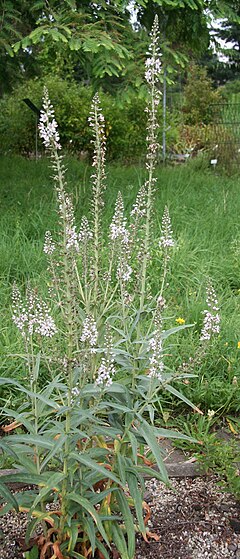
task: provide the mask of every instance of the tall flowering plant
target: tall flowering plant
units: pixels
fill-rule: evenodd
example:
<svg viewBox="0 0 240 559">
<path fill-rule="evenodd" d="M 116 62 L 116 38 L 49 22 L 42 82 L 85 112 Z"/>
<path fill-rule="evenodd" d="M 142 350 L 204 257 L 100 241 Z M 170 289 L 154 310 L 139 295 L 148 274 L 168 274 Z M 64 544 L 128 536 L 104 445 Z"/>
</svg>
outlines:
<svg viewBox="0 0 240 559">
<path fill-rule="evenodd" d="M 146 541 L 158 536 L 149 532 L 145 518 L 144 477 L 146 472 L 168 483 L 167 474 L 157 437 L 181 437 L 179 433 L 154 427 L 154 407 L 162 390 L 168 390 L 193 405 L 169 384 L 174 374 L 164 368 L 164 344 L 168 337 L 181 327 L 168 330 L 163 329 L 164 311 L 166 304 L 163 294 L 170 253 L 174 246 L 169 211 L 165 209 L 159 246 L 163 256 L 162 282 L 156 295 L 147 292 L 147 264 L 149 260 L 153 195 L 156 185 L 154 174 L 158 149 L 157 136 L 158 74 L 161 69 L 158 41 L 158 23 L 155 17 L 146 67 L 146 78 L 149 88 L 147 140 L 147 179 L 139 192 L 128 223 L 125 216 L 122 195 L 118 195 L 107 239 L 103 241 L 102 216 L 105 185 L 105 140 L 104 121 L 98 96 L 94 97 L 89 122 L 93 135 L 94 156 L 93 160 L 91 216 L 89 220 L 83 215 L 79 230 L 75 220 L 73 204 L 67 189 L 66 176 L 58 129 L 51 103 L 45 89 L 39 127 L 40 135 L 51 158 L 59 222 L 57 232 L 46 232 L 43 250 L 47 259 L 49 296 L 46 303 L 39 292 L 28 286 L 24 297 L 15 285 L 13 295 L 13 320 L 23 337 L 30 384 L 29 389 L 12 379 L 0 379 L 0 384 L 10 384 L 25 394 L 25 403 L 18 411 L 10 413 L 17 425 L 22 425 L 23 433 L 9 436 L 8 445 L 1 439 L 0 447 L 11 455 L 17 467 L 17 473 L 1 477 L 0 486 L 3 501 L 2 514 L 13 506 L 18 511 L 28 512 L 30 518 L 25 540 L 29 546 L 28 558 L 53 559 L 88 558 L 109 559 L 114 548 L 122 559 L 133 559 L 135 554 L 135 536 L 138 531 Z M 12 481 L 26 482 L 32 486 L 26 491 L 12 495 L 6 484 Z M 157 472 L 149 466 L 149 459 L 138 450 L 145 444 L 158 468 Z M 40 381 L 42 366 L 49 368 L 49 381 L 42 389 Z M 207 335 L 210 317 L 205 315 L 203 336 Z M 36 531 L 38 523 L 42 529 Z M 9 409 L 3 412 L 9 416 Z"/>
</svg>

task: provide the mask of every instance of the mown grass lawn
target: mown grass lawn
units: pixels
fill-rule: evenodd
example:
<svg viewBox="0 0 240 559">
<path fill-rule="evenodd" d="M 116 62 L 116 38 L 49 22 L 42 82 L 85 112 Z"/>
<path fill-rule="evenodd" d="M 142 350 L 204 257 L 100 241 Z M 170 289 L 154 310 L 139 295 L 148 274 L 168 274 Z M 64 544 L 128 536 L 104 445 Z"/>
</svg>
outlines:
<svg viewBox="0 0 240 559">
<path fill-rule="evenodd" d="M 197 376 L 187 385 L 182 384 L 181 390 L 206 413 L 210 409 L 222 414 L 229 413 L 236 414 L 240 408 L 239 384 L 240 330 L 240 226 L 239 221 L 240 209 L 239 178 L 222 176 L 194 160 L 182 166 L 159 168 L 155 207 L 153 243 L 157 245 L 164 206 L 168 204 L 177 246 L 171 265 L 168 288 L 165 294 L 168 302 L 169 316 L 168 325 L 176 325 L 176 319 L 180 317 L 193 326 L 174 338 L 168 358 L 169 365 L 176 367 L 196 353 L 202 322 L 202 312 L 205 307 L 205 290 L 207 278 L 211 277 L 219 299 L 221 311 L 221 332 L 205 360 L 196 372 Z M 0 344 L 2 374 L 13 375 L 22 379 L 26 376 L 23 362 L 13 355 L 22 353 L 22 349 L 17 331 L 11 321 L 11 286 L 16 281 L 20 286 L 29 280 L 36 284 L 42 284 L 46 268 L 46 261 L 42 250 L 45 230 L 54 230 L 57 220 L 49 162 L 45 158 L 37 162 L 17 157 L 1 157 L 0 162 L 1 231 L 0 235 L 1 319 Z M 144 178 L 144 169 L 136 166 L 128 167 L 113 164 L 107 168 L 107 185 L 104 224 L 106 231 L 111 219 L 118 190 L 122 192 L 128 213 L 135 199 L 138 189 Z M 91 193 L 90 179 L 91 168 L 75 159 L 67 159 L 68 175 L 68 188 L 72 192 L 78 217 L 88 212 Z M 168 397 L 163 400 L 163 410 L 173 416 L 183 406 Z M 160 263 L 152 265 L 151 278 L 152 290 L 159 284 L 161 276 Z"/>
</svg>

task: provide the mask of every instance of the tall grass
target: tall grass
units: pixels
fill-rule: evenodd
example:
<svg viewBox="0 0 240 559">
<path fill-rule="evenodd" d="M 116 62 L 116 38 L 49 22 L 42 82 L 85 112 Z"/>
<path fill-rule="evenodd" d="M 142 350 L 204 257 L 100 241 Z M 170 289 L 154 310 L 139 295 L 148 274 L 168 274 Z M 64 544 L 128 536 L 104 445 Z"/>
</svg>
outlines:
<svg viewBox="0 0 240 559">
<path fill-rule="evenodd" d="M 227 178 L 197 167 L 196 161 L 179 167 L 157 169 L 158 181 L 155 209 L 155 225 L 156 251 L 159 234 L 159 228 L 164 207 L 168 204 L 178 248 L 171 261 L 171 275 L 167 292 L 170 324 L 174 326 L 177 318 L 182 317 L 188 323 L 194 323 L 194 327 L 175 338 L 168 361 L 174 362 L 176 367 L 188 356 L 195 353 L 202 321 L 202 312 L 205 307 L 205 289 L 207 276 L 211 276 L 220 300 L 222 322 L 221 333 L 211 350 L 206 361 L 198 371 L 198 378 L 183 388 L 195 403 L 202 405 L 204 409 L 224 409 L 224 403 L 230 394 L 228 409 L 233 412 L 240 408 L 240 400 L 233 379 L 237 375 L 240 383 L 238 364 L 239 360 L 240 320 L 239 314 L 240 292 L 240 240 L 239 217 L 240 209 L 239 186 L 237 178 Z M 45 275 L 46 263 L 42 250 L 45 230 L 55 231 L 57 217 L 54 211 L 54 200 L 48 160 L 43 159 L 37 162 L 17 157 L 0 158 L 1 184 L 0 188 L 1 204 L 0 237 L 0 300 L 1 312 L 0 347 L 3 374 L 24 377 L 24 369 L 13 355 L 20 352 L 17 334 L 11 318 L 11 287 L 15 279 L 18 284 L 28 279 L 39 284 Z M 127 210 L 131 207 L 144 176 L 144 169 L 135 167 L 121 167 L 116 165 L 107 169 L 107 189 L 105 195 L 104 223 L 110 223 L 118 190 L 123 192 Z M 75 159 L 68 159 L 67 163 L 68 171 L 68 183 L 74 197 L 78 219 L 89 211 L 90 186 L 89 178 L 91 171 L 89 167 Z M 154 287 L 160 283 L 159 271 L 152 266 L 151 282 Z M 166 406 L 171 411 L 175 405 L 172 400 L 167 399 Z"/>
</svg>

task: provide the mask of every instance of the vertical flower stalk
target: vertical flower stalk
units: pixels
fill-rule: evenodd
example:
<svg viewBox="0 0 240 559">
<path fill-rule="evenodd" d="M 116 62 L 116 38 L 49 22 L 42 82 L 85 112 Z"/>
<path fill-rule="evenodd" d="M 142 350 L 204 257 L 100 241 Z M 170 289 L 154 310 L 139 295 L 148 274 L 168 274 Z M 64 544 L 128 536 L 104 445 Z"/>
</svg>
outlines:
<svg viewBox="0 0 240 559">
<path fill-rule="evenodd" d="M 115 373 L 114 360 L 112 352 L 112 337 L 107 327 L 105 338 L 105 344 L 104 357 L 102 357 L 101 361 L 96 373 L 95 380 L 95 386 L 99 387 L 103 390 L 108 387 L 112 384 Z"/>
<path fill-rule="evenodd" d="M 29 287 L 26 292 L 25 302 L 22 298 L 19 289 L 14 285 L 12 298 L 13 300 L 13 321 L 20 331 L 23 337 L 28 341 L 31 339 L 34 334 L 42 337 L 51 338 L 56 334 L 57 330 L 54 320 L 46 303 L 38 296 L 37 292 Z"/>
<path fill-rule="evenodd" d="M 149 362 L 150 365 L 149 370 L 149 378 L 158 379 L 161 383 L 163 379 L 162 374 L 164 369 L 163 356 L 162 331 L 162 311 L 165 306 L 165 300 L 160 296 L 157 301 L 157 307 L 155 313 L 154 319 L 154 323 L 155 331 L 153 337 L 150 339 L 149 344 L 150 357 Z"/>
<path fill-rule="evenodd" d="M 79 252 L 79 248 L 73 209 L 71 200 L 65 189 L 66 185 L 65 176 L 66 170 L 63 163 L 62 156 L 58 153 L 61 148 L 57 123 L 55 119 L 53 107 L 50 102 L 47 89 L 44 87 L 43 104 L 43 108 L 40 114 L 39 128 L 39 132 L 45 146 L 50 154 L 54 176 L 53 176 L 57 198 L 61 231 L 61 239 L 59 243 L 60 254 L 61 258 L 58 263 L 61 269 L 61 273 L 59 289 L 60 289 L 62 302 L 61 309 L 65 326 L 66 326 L 65 345 L 66 370 L 67 378 L 67 402 L 65 420 L 65 432 L 66 438 L 64 451 L 63 470 L 65 477 L 63 481 L 62 492 L 60 530 L 60 540 L 63 536 L 64 530 L 68 520 L 68 510 L 66 497 L 67 491 L 67 479 L 69 454 L 71 442 L 70 438 L 71 424 L 71 409 L 73 382 L 73 373 L 74 351 L 77 342 L 76 323 L 76 298 L 75 279 L 76 267 L 75 254 Z M 50 239 L 48 235 L 45 251 L 51 249 Z"/>
<path fill-rule="evenodd" d="M 34 432 L 37 437 L 39 429 L 39 412 L 37 402 L 38 377 L 40 362 L 40 352 L 35 360 L 34 354 L 34 338 L 42 341 L 43 338 L 51 339 L 57 332 L 57 328 L 48 306 L 40 297 L 35 289 L 27 286 L 25 297 L 23 298 L 18 288 L 14 284 L 12 295 L 13 312 L 12 317 L 14 323 L 19 330 L 24 340 L 26 354 L 28 366 L 30 386 L 32 394 L 30 400 L 31 401 L 32 415 L 34 419 Z M 34 459 L 38 474 L 40 473 L 41 452 L 37 444 L 34 448 Z M 41 502 L 41 508 L 43 513 L 44 507 L 43 502 Z"/>
<path fill-rule="evenodd" d="M 170 258 L 170 254 L 171 250 L 175 245 L 169 211 L 167 205 L 165 207 L 162 219 L 161 232 L 161 238 L 160 236 L 159 246 L 163 253 L 163 268 L 162 283 L 160 293 L 160 298 L 163 294 L 164 287 L 168 269 L 168 265 Z"/>
<path fill-rule="evenodd" d="M 127 221 L 124 215 L 124 206 L 121 192 L 119 192 L 117 198 L 115 206 L 115 210 L 112 221 L 110 225 L 110 234 L 109 234 L 111 246 L 111 253 L 109 275 L 111 274 L 113 261 L 116 260 L 117 264 L 116 274 L 120 287 L 123 309 L 123 315 L 125 315 L 125 304 L 129 301 L 130 297 L 127 287 L 133 271 L 130 264 L 131 250 L 131 241 L 129 231 L 127 227 Z"/>
<path fill-rule="evenodd" d="M 83 216 L 81 222 L 80 229 L 78 237 L 79 243 L 79 249 L 82 261 L 82 276 L 84 296 L 86 312 L 90 312 L 89 311 L 90 304 L 89 299 L 90 290 L 89 279 L 90 266 L 89 259 L 90 244 L 94 235 L 93 234 L 90 228 L 89 222 L 85 216 Z"/>
<path fill-rule="evenodd" d="M 106 147 L 105 128 L 104 117 L 101 111 L 99 97 L 97 93 L 93 99 L 89 119 L 89 124 L 93 132 L 93 140 L 91 141 L 94 147 L 93 163 L 92 164 L 94 171 L 91 177 L 93 186 L 92 216 L 93 224 L 93 235 L 94 257 L 93 267 L 94 283 L 94 297 L 95 303 L 97 302 L 99 285 L 99 277 L 101 238 L 101 219 L 102 209 L 104 205 L 103 198 L 103 193 L 105 189 L 105 159 Z"/>
<path fill-rule="evenodd" d="M 207 309 L 203 310 L 204 317 L 202 330 L 201 331 L 200 340 L 202 343 L 209 342 L 213 336 L 219 333 L 220 329 L 220 322 L 219 307 L 218 302 L 215 291 L 210 281 L 209 282 L 206 291 L 206 299 Z"/>
<path fill-rule="evenodd" d="M 39 133 L 47 150 L 50 154 L 54 176 L 53 176 L 57 198 L 60 225 L 61 229 L 60 251 L 61 259 L 58 266 L 61 270 L 61 280 L 58 285 L 63 303 L 61 307 L 64 322 L 67 326 L 66 345 L 66 356 L 69 364 L 68 369 L 69 379 L 70 381 L 71 373 L 74 343 L 76 342 L 76 336 L 74 332 L 74 324 L 76 321 L 76 310 L 74 306 L 74 301 L 76 296 L 75 289 L 75 277 L 74 273 L 76 267 L 75 256 L 79 251 L 79 242 L 75 222 L 73 207 L 70 197 L 66 191 L 66 182 L 65 177 L 66 169 L 63 163 L 63 159 L 59 152 L 61 147 L 58 130 L 58 126 L 56 121 L 53 108 L 50 102 L 47 89 L 44 87 L 43 104 L 43 108 L 40 114 L 39 129 Z M 45 238 L 44 251 L 49 257 L 53 250 L 53 244 L 49 232 Z"/>
<path fill-rule="evenodd" d="M 188 361 L 182 363 L 178 370 L 178 374 L 191 372 L 198 367 L 200 367 L 203 360 L 207 353 L 208 347 L 211 341 L 220 331 L 220 323 L 221 321 L 219 311 L 219 305 L 215 291 L 209 278 L 208 284 L 206 288 L 206 309 L 201 313 L 204 315 L 203 324 L 200 335 L 200 340 L 199 347 L 194 357 L 189 357 Z"/>
<path fill-rule="evenodd" d="M 151 42 L 147 53 L 145 78 L 148 86 L 149 100 L 146 111 L 148 117 L 147 126 L 147 144 L 146 167 L 148 175 L 145 185 L 146 197 L 146 212 L 144 238 L 142 249 L 142 261 L 140 293 L 140 311 L 143 311 L 146 289 L 147 263 L 149 256 L 150 234 L 151 220 L 153 201 L 154 188 L 156 181 L 154 174 L 157 160 L 157 156 L 159 145 L 157 138 L 159 125 L 157 119 L 157 112 L 160 99 L 160 93 L 158 88 L 159 82 L 159 75 L 161 71 L 161 63 L 160 59 L 161 55 L 159 45 L 159 33 L 158 18 L 156 14 L 154 21 L 150 36 L 151 36 Z"/>
<path fill-rule="evenodd" d="M 81 376 L 79 380 L 81 387 L 87 382 L 85 381 L 93 382 L 94 373 L 96 366 L 96 352 L 98 337 L 98 333 L 97 326 L 96 322 L 91 314 L 86 316 L 85 321 L 83 321 L 81 338 L 80 339 L 83 345 L 83 349 L 81 361 L 82 367 L 82 372 Z"/>
</svg>

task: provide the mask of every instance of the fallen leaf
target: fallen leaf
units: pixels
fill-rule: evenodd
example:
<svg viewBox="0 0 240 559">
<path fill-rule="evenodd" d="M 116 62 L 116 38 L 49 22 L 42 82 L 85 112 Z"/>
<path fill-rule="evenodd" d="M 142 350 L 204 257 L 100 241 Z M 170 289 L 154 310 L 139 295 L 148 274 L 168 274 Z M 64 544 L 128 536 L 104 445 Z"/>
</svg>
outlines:
<svg viewBox="0 0 240 559">
<path fill-rule="evenodd" d="M 2 430 L 6 433 L 10 432 L 18 427 L 19 427 L 23 424 L 16 421 L 15 421 L 10 424 L 3 426 L 2 425 Z"/>
<path fill-rule="evenodd" d="M 231 421 L 227 418 L 226 419 L 227 423 L 231 432 L 235 435 L 239 434 L 238 433 L 234 427 Z"/>
</svg>

